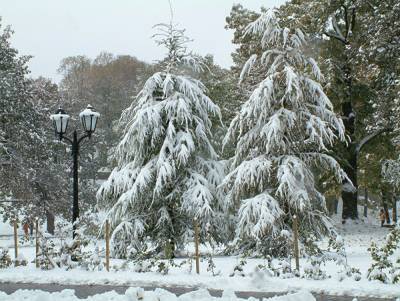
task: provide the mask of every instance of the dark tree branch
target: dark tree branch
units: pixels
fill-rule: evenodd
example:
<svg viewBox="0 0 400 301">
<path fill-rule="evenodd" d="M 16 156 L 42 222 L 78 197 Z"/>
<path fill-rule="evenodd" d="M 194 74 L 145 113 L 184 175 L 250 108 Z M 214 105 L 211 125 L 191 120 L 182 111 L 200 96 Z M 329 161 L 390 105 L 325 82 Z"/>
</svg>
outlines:
<svg viewBox="0 0 400 301">
<path fill-rule="evenodd" d="M 366 144 L 367 144 L 375 138 L 384 133 L 393 131 L 393 129 L 391 128 L 385 128 L 378 130 L 364 137 L 357 146 L 356 148 L 356 152 L 359 153 Z"/>
<path fill-rule="evenodd" d="M 323 153 L 330 156 L 336 160 L 340 166 L 344 166 L 344 165 L 348 167 L 349 168 L 354 170 L 354 168 L 346 159 L 342 157 L 337 155 L 336 153 L 332 152 L 326 152 L 328 153 Z"/>
<path fill-rule="evenodd" d="M 332 17 L 332 26 L 333 26 L 337 36 L 339 36 L 347 45 L 347 41 L 346 39 L 343 35 L 337 23 L 336 18 Z"/>
<path fill-rule="evenodd" d="M 347 40 L 349 32 L 349 27 L 348 14 L 348 10 L 346 6 L 344 5 L 342 5 L 343 10 L 344 8 L 344 12 L 345 28 L 345 40 Z"/>
<path fill-rule="evenodd" d="M 354 30 L 354 29 L 356 22 L 356 10 L 354 7 L 352 10 L 351 25 L 351 32 L 355 31 Z"/>
<path fill-rule="evenodd" d="M 73 142 L 73 141 L 67 137 L 66 136 L 62 136 L 62 140 L 65 140 L 68 141 L 72 146 Z"/>
<path fill-rule="evenodd" d="M 337 35 L 324 31 L 323 34 L 324 34 L 329 37 L 332 38 L 336 39 L 344 44 L 347 44 L 347 41 L 343 38 Z"/>
</svg>

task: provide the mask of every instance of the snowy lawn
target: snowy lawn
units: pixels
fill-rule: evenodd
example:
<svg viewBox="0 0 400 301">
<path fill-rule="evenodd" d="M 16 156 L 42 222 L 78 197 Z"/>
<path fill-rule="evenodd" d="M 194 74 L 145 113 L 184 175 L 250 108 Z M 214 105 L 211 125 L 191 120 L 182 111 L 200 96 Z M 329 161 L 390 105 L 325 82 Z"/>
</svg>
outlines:
<svg viewBox="0 0 400 301">
<path fill-rule="evenodd" d="M 387 297 L 400 297 L 400 285 L 384 284 L 377 281 L 370 281 L 366 280 L 366 274 L 371 262 L 367 249 L 372 241 L 381 244 L 389 230 L 370 224 L 358 224 L 342 226 L 338 225 L 339 231 L 344 238 L 350 266 L 361 269 L 362 278 L 359 282 L 349 278 L 339 281 L 337 273 L 339 269 L 334 263 L 329 263 L 323 268 L 331 278 L 323 280 L 310 280 L 302 278 L 294 278 L 284 279 L 276 277 L 269 277 L 265 273 L 255 272 L 255 267 L 259 264 L 264 264 L 264 259 L 248 259 L 244 269 L 244 277 L 240 276 L 228 277 L 241 258 L 232 256 L 228 257 L 215 257 L 214 262 L 216 266 L 215 271 L 221 271 L 220 275 L 214 277 L 207 269 L 207 260 L 201 261 L 200 275 L 195 274 L 193 270 L 189 273 L 188 264 L 180 268 L 171 267 L 167 276 L 156 272 L 139 273 L 130 271 L 99 271 L 93 272 L 80 269 L 69 270 L 57 269 L 46 271 L 34 268 L 34 247 L 23 247 L 19 250 L 30 262 L 28 266 L 0 270 L 0 282 L 76 284 L 99 284 L 145 286 L 188 286 L 198 288 L 206 288 L 241 291 L 288 292 L 298 291 L 304 289 L 312 292 L 336 295 Z M 0 241 L 1 246 L 12 246 L 12 241 Z M 112 266 L 120 264 L 121 260 L 112 260 Z M 301 259 L 300 268 L 306 264 L 305 259 Z M 13 249 L 10 247 L 10 255 L 13 256 Z M 182 259 L 177 259 L 178 264 Z M 400 255 L 399 251 L 396 256 Z"/>
</svg>

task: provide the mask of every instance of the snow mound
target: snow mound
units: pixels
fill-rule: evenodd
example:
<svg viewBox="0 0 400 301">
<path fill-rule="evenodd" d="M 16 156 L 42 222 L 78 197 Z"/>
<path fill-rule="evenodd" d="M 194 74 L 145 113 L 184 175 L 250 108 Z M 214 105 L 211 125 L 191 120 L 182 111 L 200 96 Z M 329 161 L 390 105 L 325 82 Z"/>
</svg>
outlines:
<svg viewBox="0 0 400 301">
<path fill-rule="evenodd" d="M 293 294 L 289 294 L 281 296 L 278 296 L 266 299 L 265 298 L 262 300 L 267 301 L 311 301 L 316 301 L 315 297 L 309 292 L 307 291 L 301 291 Z"/>
<path fill-rule="evenodd" d="M 88 297 L 87 299 L 79 299 L 75 294 L 75 290 L 64 290 L 60 292 L 53 292 L 53 293 L 37 290 L 19 290 L 9 295 L 5 294 L 4 292 L 0 292 L 0 300 L 5 301 L 56 301 L 77 301 L 81 300 L 94 301 L 136 301 L 140 300 L 145 301 L 194 301 L 235 301 L 246 300 L 237 298 L 232 291 L 226 292 L 223 293 L 222 297 L 212 297 L 206 289 L 202 289 L 184 294 L 178 297 L 174 294 L 163 289 L 158 288 L 153 291 L 145 291 L 141 288 L 129 288 L 123 296 L 113 291 Z M 274 297 L 262 300 L 269 301 L 314 301 L 316 300 L 310 292 L 302 291 L 297 293 Z M 250 297 L 248 301 L 256 300 L 254 297 Z"/>
</svg>

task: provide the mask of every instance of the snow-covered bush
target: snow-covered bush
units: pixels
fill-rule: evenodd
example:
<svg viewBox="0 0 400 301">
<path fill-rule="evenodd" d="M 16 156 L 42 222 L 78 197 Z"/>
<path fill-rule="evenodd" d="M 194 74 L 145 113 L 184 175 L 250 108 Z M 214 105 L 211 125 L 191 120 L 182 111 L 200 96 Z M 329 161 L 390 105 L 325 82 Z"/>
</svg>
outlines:
<svg viewBox="0 0 400 301">
<path fill-rule="evenodd" d="M 361 280 L 361 274 L 359 270 L 355 268 L 349 266 L 347 260 L 347 256 L 346 251 L 344 246 L 344 242 L 343 238 L 339 235 L 333 235 L 329 238 L 328 245 L 328 250 L 322 250 L 321 248 L 315 249 L 317 251 L 311 253 L 314 255 L 308 256 L 306 264 L 303 269 L 304 273 L 304 277 L 308 279 L 320 280 L 332 277 L 325 272 L 322 267 L 328 262 L 333 262 L 341 268 L 338 272 L 338 277 L 339 281 L 343 280 L 350 277 L 357 281 Z"/>
<path fill-rule="evenodd" d="M 72 234 L 72 223 L 61 216 L 57 216 L 55 220 L 54 236 L 61 240 L 60 241 L 61 245 L 63 245 L 65 241 L 69 240 L 71 238 Z"/>
<path fill-rule="evenodd" d="M 101 262 L 98 258 L 99 249 L 95 247 L 95 253 L 91 248 L 85 249 L 87 246 L 94 247 L 96 246 L 93 242 L 94 238 L 86 234 L 86 226 L 81 217 L 75 223 L 76 227 L 75 232 L 75 238 L 65 238 L 59 250 L 59 265 L 69 269 L 75 268 L 82 265 L 87 269 L 96 263 L 96 269 L 101 269 L 103 268 L 98 266 L 103 264 Z M 71 235 L 72 231 L 69 234 Z"/>
<path fill-rule="evenodd" d="M 400 257 L 398 257 L 394 265 L 392 272 L 392 282 L 395 283 L 400 283 Z"/>
<path fill-rule="evenodd" d="M 318 236 L 312 233 L 306 232 L 306 236 L 302 238 L 302 241 L 300 247 L 300 254 L 304 256 L 318 256 L 322 254 L 323 252 L 318 243 L 319 242 L 318 237 Z"/>
<path fill-rule="evenodd" d="M 338 273 L 338 280 L 341 281 L 342 281 L 347 278 L 351 278 L 355 280 L 356 281 L 360 281 L 362 277 L 361 278 L 361 273 L 359 269 L 352 267 L 348 266 L 344 266 Z"/>
<path fill-rule="evenodd" d="M 168 262 L 162 261 L 160 261 L 157 265 L 157 272 L 162 274 L 164 275 L 168 274 L 170 266 L 169 267 Z"/>
<path fill-rule="evenodd" d="M 9 254 L 9 249 L 5 247 L 1 248 L 0 249 L 0 269 L 6 268 L 11 266 L 12 262 L 12 260 Z"/>
<path fill-rule="evenodd" d="M 221 179 L 217 155 L 210 141 L 211 137 L 212 118 L 220 120 L 220 110 L 206 94 L 206 88 L 201 82 L 187 75 L 189 70 L 198 71 L 201 67 L 197 57 L 187 52 L 185 44 L 189 39 L 183 35 L 185 31 L 176 29 L 172 24 L 156 26 L 161 30 L 155 35 L 160 45 L 167 47 L 168 55 L 159 65 L 162 71 L 157 72 L 149 78 L 131 106 L 123 112 L 120 123 L 124 128 L 123 137 L 115 151 L 117 166 L 112 172 L 109 178 L 98 191 L 98 206 L 107 209 L 112 229 L 112 244 L 115 257 L 126 257 L 129 249 L 138 250 L 138 255 L 149 244 L 155 246 L 154 252 L 158 254 L 163 251 L 172 255 L 179 248 L 193 238 L 193 222 L 196 218 L 200 226 L 200 238 L 203 242 L 206 236 L 215 239 L 221 235 L 217 230 L 223 223 L 224 215 L 218 214 L 223 208 L 222 200 L 216 198 L 216 188 Z"/>
<path fill-rule="evenodd" d="M 101 231 L 101 226 L 103 221 L 102 214 L 99 212 L 94 208 L 90 208 L 82 214 L 79 218 L 77 222 L 77 227 L 80 228 L 81 235 L 84 235 L 86 238 L 90 240 L 90 241 L 97 240 L 98 236 Z"/>
<path fill-rule="evenodd" d="M 333 111 L 333 106 L 322 88 L 323 77 L 315 60 L 307 56 L 307 36 L 299 29 L 281 28 L 273 10 L 269 10 L 247 26 L 245 35 L 260 38 L 263 51 L 260 58 L 254 53 L 242 69 L 241 80 L 250 74 L 252 66 L 257 65 L 259 75 L 261 68 L 265 76 L 252 93 L 230 125 L 224 143 L 236 142 L 236 149 L 231 171 L 225 178 L 221 186 L 227 195 L 226 202 L 228 206 L 235 208 L 239 207 L 237 227 L 238 244 L 239 248 L 250 248 L 266 254 L 279 254 L 277 241 L 282 229 L 291 229 L 293 215 L 299 216 L 299 232 L 301 241 L 309 235 L 321 236 L 331 232 L 331 223 L 327 217 L 324 197 L 316 188 L 314 172 L 323 169 L 334 174 L 339 183 L 347 177 L 334 158 L 328 155 L 327 151 L 337 139 L 345 140 L 343 121 Z"/>
<path fill-rule="evenodd" d="M 114 271 L 132 271 L 138 273 L 142 273 L 155 272 L 164 275 L 168 274 L 171 268 L 181 268 L 187 264 L 189 264 L 191 269 L 192 262 L 191 258 L 182 261 L 178 264 L 172 259 L 167 260 L 160 257 L 152 255 L 151 257 L 146 257 L 142 255 L 139 257 L 130 258 L 125 260 L 120 264 L 117 264 L 111 267 Z"/>
<path fill-rule="evenodd" d="M 30 245 L 34 244 L 33 243 L 33 237 L 32 237 L 29 235 L 22 235 L 24 236 L 20 236 L 19 241 L 19 243 L 21 246 L 29 244 Z"/>
<path fill-rule="evenodd" d="M 21 253 L 19 253 L 17 258 L 12 262 L 14 262 L 14 266 L 27 266 L 28 262 L 24 255 Z"/>
<path fill-rule="evenodd" d="M 325 279 L 329 277 L 326 273 L 327 272 L 322 269 L 321 265 L 325 263 L 325 258 L 322 256 L 310 256 L 307 261 L 303 269 L 304 275 L 303 277 L 307 279 L 320 280 L 321 280 Z"/>
<path fill-rule="evenodd" d="M 238 263 L 234 266 L 232 271 L 229 275 L 230 277 L 239 276 L 244 277 L 246 276 L 244 272 L 244 267 L 247 263 L 246 259 L 245 258 L 241 258 Z"/>
<path fill-rule="evenodd" d="M 103 261 L 100 256 L 100 252 L 98 247 L 96 247 L 93 252 L 87 251 L 83 254 L 81 262 L 81 267 L 89 271 L 99 271 L 103 270 L 105 266 Z"/>
<path fill-rule="evenodd" d="M 221 272 L 220 270 L 216 270 L 216 266 L 215 264 L 211 253 L 207 253 L 209 254 L 206 254 L 207 263 L 207 272 L 210 272 L 213 276 L 217 276 L 221 274 Z"/>
<path fill-rule="evenodd" d="M 189 256 L 186 260 L 182 261 L 182 266 L 186 266 L 186 272 L 189 274 L 191 274 L 193 270 L 193 257 Z"/>
<path fill-rule="evenodd" d="M 334 261 L 337 265 L 341 267 L 338 273 L 338 277 L 339 281 L 343 280 L 350 277 L 357 281 L 361 280 L 361 274 L 358 268 L 351 267 L 348 263 L 347 258 L 347 254 L 346 252 L 343 238 L 339 235 L 335 235 L 337 237 L 331 236 L 329 240 L 328 252 L 325 256 L 325 258 Z"/>
<path fill-rule="evenodd" d="M 54 241 L 52 239 L 50 234 L 46 233 L 39 233 L 39 252 L 37 255 L 37 260 L 39 261 L 39 265 L 41 269 L 48 270 L 55 268 L 60 264 L 56 263 L 60 260 L 58 260 L 58 255 Z"/>
<path fill-rule="evenodd" d="M 57 218 L 55 225 L 55 236 L 60 239 L 60 246 L 57 250 L 58 255 L 57 260 L 58 265 L 67 269 L 81 267 L 88 270 L 102 270 L 104 266 L 103 262 L 100 259 L 100 252 L 99 248 L 96 244 L 101 225 L 100 219 L 98 213 L 87 211 L 80 216 L 75 223 L 76 228 L 75 233 L 76 234 L 74 240 L 72 237 L 73 228 L 71 223 L 61 217 Z"/>
<path fill-rule="evenodd" d="M 151 261 L 147 259 L 147 260 L 140 259 L 140 260 L 135 261 L 133 265 L 133 271 L 138 273 L 142 273 L 151 272 L 155 264 Z"/>
<path fill-rule="evenodd" d="M 368 249 L 371 255 L 372 259 L 372 264 L 368 271 L 367 276 L 369 280 L 378 280 L 385 283 L 398 283 L 400 280 L 399 276 L 400 272 L 400 257 L 395 263 L 395 259 L 391 256 L 394 254 L 395 250 L 399 248 L 400 242 L 400 227 L 396 227 L 390 231 L 386 238 L 385 244 L 381 247 L 378 247 L 375 242 L 372 242 L 370 247 Z"/>
<path fill-rule="evenodd" d="M 272 262 L 271 266 L 271 270 L 273 271 L 275 276 L 282 278 L 291 278 L 296 276 L 296 271 L 293 271 L 291 266 L 290 259 L 283 259 L 279 260 Z"/>
</svg>

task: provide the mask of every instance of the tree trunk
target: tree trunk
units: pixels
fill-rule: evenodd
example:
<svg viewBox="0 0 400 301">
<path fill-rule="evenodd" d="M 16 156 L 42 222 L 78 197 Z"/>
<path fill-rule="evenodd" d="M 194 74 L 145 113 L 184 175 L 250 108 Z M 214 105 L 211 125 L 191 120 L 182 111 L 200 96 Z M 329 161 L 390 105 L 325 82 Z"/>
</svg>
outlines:
<svg viewBox="0 0 400 301">
<path fill-rule="evenodd" d="M 339 202 L 337 196 L 334 201 L 334 213 L 337 214 L 338 214 L 338 208 Z"/>
<path fill-rule="evenodd" d="M 171 220 L 171 228 L 169 232 L 168 230 L 169 234 L 170 234 L 165 243 L 164 251 L 166 259 L 171 259 L 175 258 L 175 250 L 176 246 L 175 235 L 176 234 L 174 230 L 176 221 L 175 220 L 175 215 L 174 208 L 173 204 L 168 203 L 170 204 L 167 205 L 167 210 Z"/>
<path fill-rule="evenodd" d="M 390 194 L 387 188 L 388 187 L 383 186 L 381 187 L 382 199 L 382 205 L 385 213 L 386 221 L 387 224 L 390 224 L 390 217 L 388 209 L 388 201 L 390 204 Z"/>
<path fill-rule="evenodd" d="M 55 220 L 54 216 L 50 211 L 46 210 L 47 227 L 47 232 L 53 235 L 54 235 L 55 226 L 54 222 Z"/>
<path fill-rule="evenodd" d="M 352 183 L 346 180 L 344 181 L 342 191 L 343 206 L 342 219 L 344 220 L 349 219 L 358 219 L 358 213 L 357 207 L 358 199 L 358 187 L 357 178 L 358 160 L 357 145 L 355 139 L 355 121 L 356 115 L 353 109 L 352 99 L 353 100 L 352 78 L 350 64 L 346 58 L 346 63 L 343 69 L 344 79 L 346 86 L 346 90 L 345 92 L 346 98 L 342 105 L 343 122 L 345 127 L 346 133 L 352 141 L 346 145 L 344 157 L 348 162 L 344 164 L 343 168 Z"/>
<path fill-rule="evenodd" d="M 342 218 L 343 220 L 350 219 L 358 219 L 358 212 L 357 208 L 358 200 L 358 192 L 357 187 L 358 189 L 357 176 L 357 154 L 353 143 L 349 145 L 348 152 L 349 157 L 348 162 L 343 168 L 351 182 L 347 181 L 343 181 L 342 192 L 343 205 Z"/>
<path fill-rule="evenodd" d="M 350 59 L 353 53 L 350 41 L 348 39 L 353 31 L 356 23 L 356 8 L 347 6 L 342 3 L 339 9 L 344 9 L 345 28 L 341 30 L 337 24 L 336 16 L 331 19 L 335 35 L 325 31 L 324 34 L 338 41 L 343 46 L 343 64 L 341 67 L 344 85 L 344 96 L 342 102 L 342 117 L 346 132 L 346 136 L 350 137 L 350 142 L 344 146 L 345 148 L 343 153 L 344 159 L 348 161 L 342 166 L 352 184 L 347 180 L 343 182 L 342 197 L 343 202 L 342 221 L 344 224 L 346 219 L 358 219 L 357 202 L 358 204 L 357 161 L 358 153 L 355 133 L 356 121 L 356 115 L 353 104 L 354 99 L 353 78 L 353 72 L 351 67 L 353 63 Z"/>
<path fill-rule="evenodd" d="M 397 224 L 397 214 L 396 201 L 396 197 L 392 197 L 393 206 L 392 209 L 392 219 L 394 224 Z"/>
<path fill-rule="evenodd" d="M 364 212 L 364 217 L 367 218 L 368 214 L 368 190 L 366 186 L 365 188 L 365 197 Z"/>
<path fill-rule="evenodd" d="M 386 223 L 389 224 L 391 223 L 390 218 L 390 217 L 389 213 L 388 208 L 386 201 L 383 205 L 384 210 L 386 219 Z"/>
</svg>

